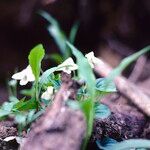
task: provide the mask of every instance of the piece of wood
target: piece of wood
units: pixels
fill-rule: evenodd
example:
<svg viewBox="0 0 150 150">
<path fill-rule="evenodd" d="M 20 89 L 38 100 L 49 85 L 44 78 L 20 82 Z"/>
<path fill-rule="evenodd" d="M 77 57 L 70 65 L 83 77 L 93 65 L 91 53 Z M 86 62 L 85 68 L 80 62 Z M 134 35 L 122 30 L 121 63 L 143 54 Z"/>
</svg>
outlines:
<svg viewBox="0 0 150 150">
<path fill-rule="evenodd" d="M 117 88 L 121 94 L 122 93 L 125 96 L 132 101 L 133 105 L 134 104 L 143 112 L 148 116 L 150 117 L 150 97 L 148 95 L 144 94 L 144 92 L 137 86 L 133 83 L 128 80 L 124 77 L 123 76 L 119 76 L 115 78 L 115 81 Z M 100 75 L 100 76 L 107 77 L 112 70 L 112 68 L 105 62 L 101 59 L 100 59 L 98 64 L 94 66 L 96 67 L 94 68 L 96 73 Z"/>
<path fill-rule="evenodd" d="M 70 75 L 64 74 L 62 78 L 62 85 L 56 96 L 52 105 L 47 108 L 47 110 L 41 118 L 33 125 L 31 130 L 27 138 L 26 138 L 21 146 L 21 150 L 32 150 L 30 149 L 39 150 L 60 150 L 58 149 L 65 150 L 79 150 L 80 148 L 86 132 L 86 122 L 83 113 L 79 110 L 75 110 L 68 108 L 70 107 L 65 106 L 65 101 L 69 99 L 67 98 L 74 97 L 74 95 L 73 91 L 75 92 L 76 90 L 74 84 L 75 84 Z"/>
<path fill-rule="evenodd" d="M 137 60 L 132 72 L 131 73 L 128 79 L 129 80 L 131 80 L 129 81 L 136 83 L 134 82 L 138 81 L 139 78 L 143 72 L 144 68 L 145 65 L 147 60 L 145 56 L 140 56 Z"/>
</svg>

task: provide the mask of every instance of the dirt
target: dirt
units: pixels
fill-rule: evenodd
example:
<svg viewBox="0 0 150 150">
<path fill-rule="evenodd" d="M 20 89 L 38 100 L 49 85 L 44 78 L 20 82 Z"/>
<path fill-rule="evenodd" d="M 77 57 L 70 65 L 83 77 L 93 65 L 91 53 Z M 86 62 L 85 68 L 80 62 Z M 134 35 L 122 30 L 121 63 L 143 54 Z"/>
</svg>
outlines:
<svg viewBox="0 0 150 150">
<path fill-rule="evenodd" d="M 18 133 L 14 123 L 11 121 L 1 121 L 0 124 L 0 139 L 3 139 L 10 136 L 16 136 L 17 134 Z"/>
<path fill-rule="evenodd" d="M 105 137 L 109 137 L 114 139 L 118 141 L 121 141 L 127 139 L 136 138 L 140 138 L 142 133 L 143 133 L 143 127 L 145 126 L 146 120 L 145 118 L 139 118 L 136 116 L 129 116 L 124 114 L 118 113 L 117 114 L 113 114 L 111 115 L 107 118 L 103 120 L 96 120 L 94 126 L 94 128 L 93 137 L 100 140 L 104 138 Z"/>
<path fill-rule="evenodd" d="M 86 126 L 85 118 L 84 117 L 83 113 L 79 110 L 75 110 L 71 109 L 65 105 L 65 100 L 66 100 L 71 97 L 74 98 L 76 90 L 76 86 L 74 81 L 72 80 L 70 75 L 62 74 L 62 83 L 61 87 L 59 91 L 56 95 L 54 99 L 53 105 L 47 108 L 47 110 L 43 116 L 32 126 L 31 130 L 21 146 L 21 150 L 32 150 L 30 149 L 38 150 L 42 150 L 40 149 L 47 150 L 60 150 L 58 149 L 65 150 L 79 150 L 81 146 L 83 140 L 85 136 Z"/>
<path fill-rule="evenodd" d="M 19 146 L 17 142 L 15 141 L 17 140 L 12 140 L 7 142 L 2 140 L 6 138 L 6 137 L 13 136 L 17 136 L 18 134 L 17 128 L 16 127 L 13 121 L 1 121 L 0 124 L 0 150 L 17 150 Z"/>
</svg>

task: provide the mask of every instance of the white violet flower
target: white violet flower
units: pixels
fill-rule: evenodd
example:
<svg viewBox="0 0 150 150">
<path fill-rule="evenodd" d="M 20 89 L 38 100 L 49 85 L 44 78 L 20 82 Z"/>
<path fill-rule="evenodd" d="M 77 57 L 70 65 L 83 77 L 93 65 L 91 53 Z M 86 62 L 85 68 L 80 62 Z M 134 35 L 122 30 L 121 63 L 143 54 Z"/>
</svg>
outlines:
<svg viewBox="0 0 150 150">
<path fill-rule="evenodd" d="M 76 65 L 71 57 L 70 57 L 67 59 L 61 64 L 56 67 L 59 68 L 55 71 L 63 71 L 69 74 L 71 73 L 71 71 L 79 69 L 78 68 L 78 66 Z"/>
<path fill-rule="evenodd" d="M 29 65 L 28 64 L 27 68 L 26 68 L 20 72 L 16 73 L 11 77 L 16 80 L 20 80 L 20 85 L 25 85 L 29 82 L 31 82 L 35 80 L 34 74 L 32 72 L 31 66 Z"/>
<path fill-rule="evenodd" d="M 100 60 L 96 57 L 94 56 L 94 52 L 93 51 L 85 55 L 85 56 L 87 59 L 92 69 L 93 67 L 94 69 L 94 65 L 98 64 Z"/>
<path fill-rule="evenodd" d="M 52 98 L 53 92 L 53 88 L 54 87 L 51 86 L 47 87 L 47 89 L 41 96 L 42 99 L 49 100 Z"/>
</svg>

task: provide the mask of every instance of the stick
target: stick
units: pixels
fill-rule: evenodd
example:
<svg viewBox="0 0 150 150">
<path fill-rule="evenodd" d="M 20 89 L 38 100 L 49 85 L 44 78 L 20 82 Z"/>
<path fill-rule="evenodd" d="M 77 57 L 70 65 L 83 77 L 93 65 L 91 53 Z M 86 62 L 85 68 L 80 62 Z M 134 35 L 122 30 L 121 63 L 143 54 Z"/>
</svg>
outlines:
<svg viewBox="0 0 150 150">
<path fill-rule="evenodd" d="M 148 116 L 150 117 L 150 98 L 145 94 L 133 83 L 132 83 L 124 77 L 123 76 L 119 76 L 115 78 L 115 82 L 117 87 L 120 92 L 121 93 L 125 96 L 133 102 L 131 103 L 133 103 Z M 100 59 L 99 63 L 97 66 L 96 64 L 94 69 L 96 73 L 104 77 L 107 77 L 108 75 L 112 70 L 112 68 L 105 62 L 101 59 Z"/>
</svg>

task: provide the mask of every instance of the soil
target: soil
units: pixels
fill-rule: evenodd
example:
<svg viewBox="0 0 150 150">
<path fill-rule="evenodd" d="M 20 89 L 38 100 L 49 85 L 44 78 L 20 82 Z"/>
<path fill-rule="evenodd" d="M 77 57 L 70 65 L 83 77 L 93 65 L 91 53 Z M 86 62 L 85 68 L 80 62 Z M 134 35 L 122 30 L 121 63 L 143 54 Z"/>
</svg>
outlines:
<svg viewBox="0 0 150 150">
<path fill-rule="evenodd" d="M 16 136 L 17 134 L 17 130 L 14 123 L 12 122 L 14 121 L 1 121 L 0 124 L 0 139 L 3 139 L 10 136 Z"/>
<path fill-rule="evenodd" d="M 72 99 L 76 99 L 76 93 L 79 86 L 75 81 L 71 79 L 71 76 L 66 74 L 62 73 L 62 84 L 61 88 L 57 94 L 56 94 L 54 102 L 52 106 L 47 108 L 45 114 L 41 117 L 32 125 L 31 130 L 25 139 L 21 146 L 21 150 L 31 150 L 29 149 L 39 150 L 43 149 L 46 150 L 50 149 L 55 150 L 59 150 L 61 145 L 61 150 L 79 150 L 85 135 L 86 127 L 85 119 L 83 113 L 80 111 L 73 110 L 67 107 L 64 102 L 68 98 Z M 101 140 L 106 137 L 112 138 L 118 141 L 121 141 L 127 139 L 137 138 L 141 138 L 150 139 L 150 119 L 130 101 L 126 97 L 122 95 L 118 92 L 119 93 L 111 94 L 102 99 L 101 102 L 106 105 L 111 109 L 111 115 L 107 118 L 102 120 L 98 120 L 98 119 L 94 121 L 93 133 L 87 149 L 96 149 L 95 140 Z M 16 141 L 4 142 L 3 139 L 9 136 L 17 136 L 17 130 L 15 124 L 11 121 L 5 121 L 0 123 L 0 149 L 4 150 L 5 149 L 10 150 L 10 149 L 14 150 L 18 149 L 18 145 Z M 146 89 L 149 89 L 149 78 L 146 78 L 141 81 L 138 80 L 137 85 L 141 87 L 144 92 L 149 95 L 149 91 Z"/>
<path fill-rule="evenodd" d="M 39 150 L 60 150 L 58 149 L 65 150 L 79 150 L 81 146 L 83 140 L 85 136 L 86 130 L 86 122 L 83 113 L 79 110 L 75 110 L 71 109 L 65 105 L 65 101 L 69 98 L 75 99 L 76 85 L 76 84 L 71 78 L 71 76 L 65 73 L 62 73 L 62 82 L 61 87 L 59 91 L 56 95 L 54 99 L 53 105 L 47 108 L 47 110 L 43 116 L 33 125 L 31 130 L 27 137 L 21 146 L 21 150 L 32 150 L 30 149 Z"/>
<path fill-rule="evenodd" d="M 18 132 L 16 127 L 13 121 L 1 121 L 0 124 L 0 150 L 17 150 L 19 146 L 19 144 L 15 141 L 17 140 L 12 140 L 7 142 L 2 140 L 5 139 L 7 137 L 13 136 L 17 136 Z"/>
</svg>

